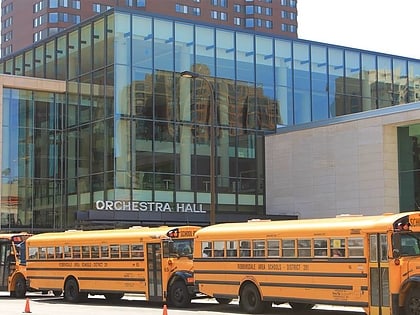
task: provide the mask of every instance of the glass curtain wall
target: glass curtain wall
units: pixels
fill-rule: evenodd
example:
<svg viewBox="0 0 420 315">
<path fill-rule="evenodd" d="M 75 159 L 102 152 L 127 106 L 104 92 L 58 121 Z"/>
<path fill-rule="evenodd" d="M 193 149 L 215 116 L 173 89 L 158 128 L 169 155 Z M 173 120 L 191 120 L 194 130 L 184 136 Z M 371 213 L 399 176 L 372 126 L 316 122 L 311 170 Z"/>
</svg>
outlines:
<svg viewBox="0 0 420 315">
<path fill-rule="evenodd" d="M 217 196 L 218 212 L 243 211 L 262 214 L 264 181 L 262 135 L 261 126 L 269 123 L 257 116 L 266 111 L 264 107 L 257 113 L 258 100 L 264 100 L 266 105 L 275 107 L 264 94 L 262 82 L 257 92 L 255 80 L 244 71 L 255 67 L 253 54 L 242 53 L 242 58 L 235 58 L 236 42 L 251 42 L 246 51 L 254 51 L 253 36 L 248 34 L 244 40 L 235 39 L 232 32 L 217 32 L 215 28 L 140 16 L 132 16 L 131 25 L 124 15 L 117 16 L 116 40 L 132 34 L 131 59 L 127 59 L 125 54 L 121 59 L 116 58 L 116 72 L 122 73 L 125 67 L 131 68 L 131 94 L 131 106 L 125 114 L 131 117 L 125 132 L 121 127 L 121 135 L 130 135 L 131 144 L 127 138 L 117 142 L 121 145 L 132 149 L 131 155 L 122 155 L 123 165 L 130 165 L 130 179 L 125 182 L 125 186 L 119 186 L 117 200 L 129 196 L 135 200 L 145 200 L 170 203 L 174 206 L 185 203 L 200 204 L 207 210 L 210 202 L 210 105 L 214 101 L 217 108 L 216 155 Z M 193 80 L 180 77 L 180 73 L 186 70 L 198 72 L 203 77 Z M 117 93 L 124 90 L 125 77 L 118 79 Z M 221 71 L 227 71 L 226 78 L 216 74 L 216 63 Z M 126 103 L 116 97 L 116 106 Z M 275 118 L 271 117 L 271 128 L 273 132 Z M 234 79 L 241 76 L 245 79 L 240 82 Z M 244 72 L 239 76 L 236 71 Z"/>
<path fill-rule="evenodd" d="M 2 150 L 2 178 L 1 187 L 0 230 L 29 229 L 33 231 L 58 228 L 62 228 L 64 223 L 63 214 L 64 205 L 63 194 L 62 142 L 61 121 L 64 99 L 63 95 L 51 93 L 11 89 L 3 89 L 3 107 L 2 111 L 3 123 L 2 127 L 3 145 L 8 150 Z"/>
<path fill-rule="evenodd" d="M 200 204 L 207 210 L 210 200 L 210 108 L 213 101 L 216 108 L 216 180 L 218 213 L 231 212 L 264 214 L 264 135 L 284 126 L 296 125 L 378 108 L 419 101 L 420 62 L 416 60 L 295 39 L 265 36 L 256 34 L 127 12 L 110 11 L 56 35 L 2 61 L 1 72 L 8 74 L 64 80 L 68 82 L 65 102 L 62 96 L 15 91 L 4 94 L 4 102 L 26 103 L 24 111 L 19 109 L 17 117 L 32 114 L 17 128 L 10 113 L 3 111 L 3 146 L 2 183 L 14 182 L 16 177 L 20 178 L 19 185 L 3 186 L 1 199 L 8 198 L 3 187 L 19 187 L 19 208 L 22 203 L 22 214 L 11 209 L 2 211 L 2 224 L 8 224 L 10 214 L 24 223 L 58 229 L 75 225 L 75 213 L 94 209 L 96 200 L 121 200 L 169 203 L 173 206 L 185 203 Z M 193 71 L 202 76 L 195 79 L 180 78 L 180 73 L 186 70 Z M 54 125 L 47 123 L 35 124 L 46 115 L 55 117 Z M 25 135 L 25 146 L 19 135 L 12 135 L 18 131 Z M 18 110 L 14 107 L 5 106 L 3 110 Z M 13 153 L 8 146 L 22 149 Z M 38 113 L 42 106 L 47 107 L 42 115 Z M 43 155 L 35 157 L 36 148 Z M 18 159 L 22 168 L 13 165 Z"/>
<path fill-rule="evenodd" d="M 398 135 L 399 177 L 400 199 L 400 211 L 407 211 L 420 210 L 420 124 L 412 125 L 398 128 Z"/>
</svg>

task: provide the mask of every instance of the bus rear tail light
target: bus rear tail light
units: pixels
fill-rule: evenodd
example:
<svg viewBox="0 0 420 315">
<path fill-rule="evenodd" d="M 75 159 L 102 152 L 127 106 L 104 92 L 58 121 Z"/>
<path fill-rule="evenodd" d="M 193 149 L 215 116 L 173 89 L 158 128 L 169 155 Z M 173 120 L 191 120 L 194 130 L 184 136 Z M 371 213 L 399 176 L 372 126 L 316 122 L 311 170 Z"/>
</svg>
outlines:
<svg viewBox="0 0 420 315">
<path fill-rule="evenodd" d="M 394 264 L 398 266 L 399 264 L 400 266 L 400 259 L 396 258 L 398 259 L 394 259 Z"/>
</svg>

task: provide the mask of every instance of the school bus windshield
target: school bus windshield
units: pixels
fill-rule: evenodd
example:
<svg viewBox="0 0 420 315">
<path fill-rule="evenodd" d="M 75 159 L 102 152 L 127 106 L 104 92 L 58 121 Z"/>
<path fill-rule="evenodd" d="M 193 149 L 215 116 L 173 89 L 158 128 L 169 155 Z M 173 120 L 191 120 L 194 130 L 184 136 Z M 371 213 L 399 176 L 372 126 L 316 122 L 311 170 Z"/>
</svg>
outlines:
<svg viewBox="0 0 420 315">
<path fill-rule="evenodd" d="M 191 259 L 192 259 L 193 249 L 193 240 L 191 239 L 175 239 L 167 242 L 167 246 L 165 246 L 165 257 L 187 257 Z"/>
<path fill-rule="evenodd" d="M 420 232 L 409 232 L 405 233 L 400 233 L 400 244 L 398 244 L 400 247 L 400 252 L 401 256 L 409 256 L 420 255 Z"/>
</svg>

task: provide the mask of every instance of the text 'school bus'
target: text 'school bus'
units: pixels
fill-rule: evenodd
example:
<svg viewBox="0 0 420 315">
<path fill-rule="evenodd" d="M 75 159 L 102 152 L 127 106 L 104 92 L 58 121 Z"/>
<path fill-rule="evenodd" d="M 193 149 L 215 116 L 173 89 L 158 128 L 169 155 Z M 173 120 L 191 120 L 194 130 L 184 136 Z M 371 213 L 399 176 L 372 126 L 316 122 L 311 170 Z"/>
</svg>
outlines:
<svg viewBox="0 0 420 315">
<path fill-rule="evenodd" d="M 218 224 L 203 228 L 196 233 L 194 256 L 194 276 L 199 292 L 216 298 L 221 303 L 227 303 L 238 296 L 242 310 L 248 313 L 258 313 L 274 304 L 289 303 L 293 309 L 302 310 L 311 308 L 316 304 L 322 304 L 361 307 L 370 315 L 420 314 L 420 212 L 399 213 L 374 216 L 340 216 L 335 218 L 288 221 L 266 221 L 252 220 L 248 222 Z"/>
<path fill-rule="evenodd" d="M 25 232 L 17 233 L 0 234 L 0 290 L 10 292 L 11 296 L 21 298 L 25 296 L 26 292 L 26 270 L 25 247 L 24 249 L 25 240 L 32 235 Z"/>
<path fill-rule="evenodd" d="M 165 301 L 169 304 L 179 307 L 187 307 L 196 293 L 194 285 L 192 256 L 194 234 L 201 227 L 191 226 L 171 227 L 163 226 L 161 227 L 138 227 L 127 229 L 87 231 L 70 231 L 55 233 L 47 233 L 36 235 L 27 240 L 27 269 L 28 289 L 32 291 L 53 292 L 56 296 L 64 292 L 64 297 L 67 301 L 76 303 L 87 298 L 88 294 L 95 295 L 99 294 L 103 295 L 108 299 L 121 299 L 125 293 L 144 294 L 147 301 Z"/>
</svg>

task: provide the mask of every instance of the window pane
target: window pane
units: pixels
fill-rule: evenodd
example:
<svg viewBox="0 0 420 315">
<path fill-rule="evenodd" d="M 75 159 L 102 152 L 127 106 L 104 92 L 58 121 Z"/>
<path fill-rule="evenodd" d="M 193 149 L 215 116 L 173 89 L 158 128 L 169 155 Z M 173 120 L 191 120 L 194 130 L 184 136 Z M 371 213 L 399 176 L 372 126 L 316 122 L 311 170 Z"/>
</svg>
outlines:
<svg viewBox="0 0 420 315">
<path fill-rule="evenodd" d="M 280 255 L 279 249 L 279 240 L 268 240 L 267 242 L 268 254 L 269 258 L 271 256 L 276 257 Z"/>
<path fill-rule="evenodd" d="M 298 241 L 298 257 L 310 257 L 311 255 L 311 240 L 307 239 L 301 239 L 299 240 Z"/>
<path fill-rule="evenodd" d="M 250 257 L 251 255 L 251 247 L 250 249 L 251 242 L 249 241 L 241 241 L 240 244 L 240 257 Z"/>
<path fill-rule="evenodd" d="M 264 257 L 265 255 L 265 241 L 261 240 L 254 240 L 253 243 L 253 256 L 256 257 Z"/>
<path fill-rule="evenodd" d="M 225 242 L 223 241 L 215 241 L 214 244 L 214 256 L 217 257 L 222 257 L 224 256 Z"/>
<path fill-rule="evenodd" d="M 345 239 L 331 239 L 330 242 L 331 253 L 331 257 L 344 257 L 346 256 L 345 249 Z"/>
<path fill-rule="evenodd" d="M 326 239 L 315 239 L 314 242 L 314 256 L 317 257 L 327 257 L 328 255 L 328 243 Z"/>
<path fill-rule="evenodd" d="M 285 257 L 294 257 L 296 256 L 295 249 L 296 243 L 295 245 L 295 240 L 282 240 L 282 256 Z"/>
<path fill-rule="evenodd" d="M 155 69 L 172 71 L 174 67 L 173 48 L 174 41 L 173 36 L 173 23 L 169 21 L 154 19 L 154 49 L 153 53 L 155 60 L 154 65 Z"/>
</svg>

